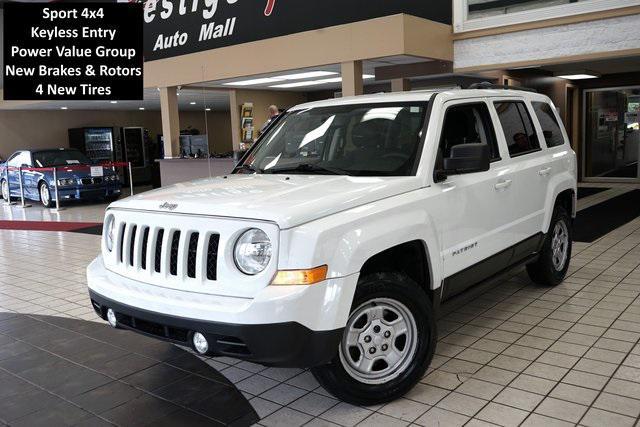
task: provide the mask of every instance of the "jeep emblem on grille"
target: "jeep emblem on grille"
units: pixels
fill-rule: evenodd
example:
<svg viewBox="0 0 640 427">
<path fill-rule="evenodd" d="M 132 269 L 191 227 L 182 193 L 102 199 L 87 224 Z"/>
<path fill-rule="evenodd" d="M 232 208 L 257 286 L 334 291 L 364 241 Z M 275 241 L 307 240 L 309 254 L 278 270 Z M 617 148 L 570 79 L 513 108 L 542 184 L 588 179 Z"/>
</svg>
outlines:
<svg viewBox="0 0 640 427">
<path fill-rule="evenodd" d="M 160 209 L 166 209 L 171 211 L 175 210 L 178 206 L 177 204 L 173 204 L 166 202 L 159 206 Z"/>
</svg>

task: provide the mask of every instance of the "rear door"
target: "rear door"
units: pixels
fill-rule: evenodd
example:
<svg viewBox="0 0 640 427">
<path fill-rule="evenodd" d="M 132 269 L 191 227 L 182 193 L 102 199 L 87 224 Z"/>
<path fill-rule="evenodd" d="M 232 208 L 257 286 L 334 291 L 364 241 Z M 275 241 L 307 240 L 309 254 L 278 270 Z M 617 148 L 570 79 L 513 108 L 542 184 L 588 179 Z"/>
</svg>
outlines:
<svg viewBox="0 0 640 427">
<path fill-rule="evenodd" d="M 507 202 L 508 210 L 505 219 L 505 241 L 515 246 L 513 263 L 535 251 L 540 242 L 542 226 L 544 220 L 546 191 L 552 170 L 546 159 L 545 147 L 541 144 L 538 133 L 533 120 L 533 111 L 530 104 L 522 98 L 505 99 L 501 98 L 492 100 L 493 109 L 499 123 L 498 136 L 499 143 L 508 151 L 505 163 L 509 170 L 511 191 Z"/>
<path fill-rule="evenodd" d="M 439 144 L 435 170 L 442 170 L 442 159 L 448 156 L 452 146 L 469 143 L 483 143 L 489 145 L 491 156 L 490 170 L 486 171 L 457 175 L 450 175 L 445 178 L 435 176 L 434 188 L 440 192 L 435 198 L 429 198 L 429 203 L 435 203 L 441 243 L 441 255 L 443 262 L 443 297 L 446 298 L 459 292 L 507 266 L 511 256 L 506 244 L 503 226 L 505 222 L 504 215 L 508 208 L 511 190 L 507 184 L 510 179 L 508 170 L 497 142 L 489 106 L 486 99 L 479 99 L 450 101 L 444 104 L 444 113 L 440 120 L 441 128 L 438 134 Z"/>
</svg>

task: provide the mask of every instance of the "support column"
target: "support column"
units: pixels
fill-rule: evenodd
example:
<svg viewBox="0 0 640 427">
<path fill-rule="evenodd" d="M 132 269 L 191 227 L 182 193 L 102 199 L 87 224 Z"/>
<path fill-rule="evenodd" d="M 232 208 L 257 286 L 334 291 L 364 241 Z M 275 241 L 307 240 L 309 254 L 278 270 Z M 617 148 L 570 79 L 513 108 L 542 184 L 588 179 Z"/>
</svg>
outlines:
<svg viewBox="0 0 640 427">
<path fill-rule="evenodd" d="M 394 92 L 399 92 L 410 91 L 411 89 L 411 84 L 410 79 L 404 78 L 398 78 L 396 79 L 392 79 L 391 82 L 391 91 Z"/>
<path fill-rule="evenodd" d="M 160 90 L 160 97 L 162 126 L 164 142 L 164 148 L 165 158 L 178 158 L 180 155 L 180 142 L 179 138 L 180 134 L 179 113 L 177 91 L 177 87 L 162 87 Z"/>
<path fill-rule="evenodd" d="M 348 96 L 363 95 L 363 66 L 362 61 L 350 61 L 341 63 L 342 85 L 342 96 Z"/>
<path fill-rule="evenodd" d="M 232 145 L 234 153 L 240 152 L 241 134 L 241 121 L 238 97 L 237 90 L 230 90 L 229 93 L 230 115 L 232 141 Z M 254 122 L 254 126 L 256 125 Z"/>
</svg>

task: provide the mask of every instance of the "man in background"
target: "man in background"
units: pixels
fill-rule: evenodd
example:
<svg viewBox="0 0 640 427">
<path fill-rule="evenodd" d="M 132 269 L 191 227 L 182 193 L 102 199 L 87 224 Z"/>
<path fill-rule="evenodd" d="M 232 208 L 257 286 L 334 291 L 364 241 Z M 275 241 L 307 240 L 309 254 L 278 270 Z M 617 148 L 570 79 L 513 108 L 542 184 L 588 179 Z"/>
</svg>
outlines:
<svg viewBox="0 0 640 427">
<path fill-rule="evenodd" d="M 279 108 L 275 105 L 270 105 L 267 110 L 268 114 L 268 118 L 266 122 L 263 125 L 260 130 L 260 134 L 262 134 L 273 121 L 280 113 Z"/>
</svg>

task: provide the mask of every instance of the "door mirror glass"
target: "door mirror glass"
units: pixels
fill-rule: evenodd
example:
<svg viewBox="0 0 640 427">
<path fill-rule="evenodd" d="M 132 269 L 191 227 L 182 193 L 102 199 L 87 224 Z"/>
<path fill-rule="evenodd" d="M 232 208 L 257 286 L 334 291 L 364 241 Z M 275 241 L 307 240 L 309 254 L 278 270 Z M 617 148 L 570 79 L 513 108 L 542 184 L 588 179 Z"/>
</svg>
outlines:
<svg viewBox="0 0 640 427">
<path fill-rule="evenodd" d="M 486 171 L 490 169 L 490 154 L 488 145 L 481 143 L 474 143 L 472 144 L 462 144 L 451 147 L 450 156 L 444 159 L 444 174 L 449 175 L 462 174 Z"/>
</svg>

